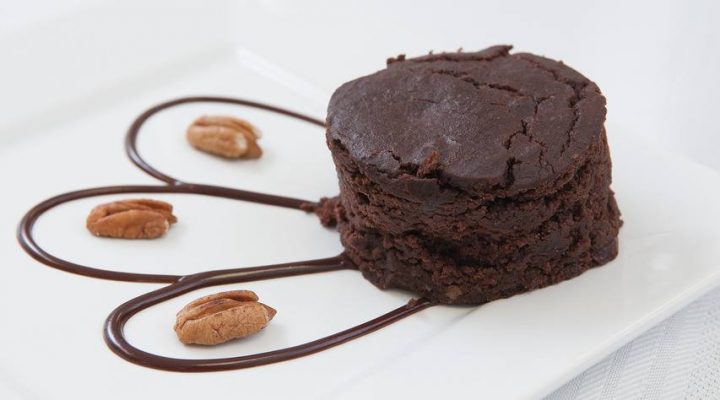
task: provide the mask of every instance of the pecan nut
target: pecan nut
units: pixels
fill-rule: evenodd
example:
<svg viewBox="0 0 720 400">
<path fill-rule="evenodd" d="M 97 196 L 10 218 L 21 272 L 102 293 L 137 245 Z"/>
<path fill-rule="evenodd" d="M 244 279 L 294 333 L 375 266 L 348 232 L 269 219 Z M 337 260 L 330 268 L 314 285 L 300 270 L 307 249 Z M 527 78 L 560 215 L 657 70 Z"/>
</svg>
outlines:
<svg viewBox="0 0 720 400">
<path fill-rule="evenodd" d="M 196 120 L 188 127 L 186 135 L 188 142 L 194 147 L 202 151 L 227 158 L 258 158 L 262 155 L 262 151 L 257 142 L 261 135 L 259 130 L 247 121 L 229 116 L 202 116 Z"/>
<path fill-rule="evenodd" d="M 86 220 L 86 227 L 93 234 L 97 236 L 130 239 L 150 239 L 160 237 L 168 231 L 171 224 L 177 222 L 177 218 L 172 213 L 173 206 L 168 203 L 161 201 L 146 199 L 135 199 L 131 200 L 123 200 L 99 205 L 92 210 Z"/>
<path fill-rule="evenodd" d="M 177 317 L 174 329 L 181 343 L 188 344 L 215 345 L 254 334 L 263 329 L 276 314 L 276 310 L 258 301 L 258 297 L 254 292 L 246 290 L 234 290 L 215 294 L 203 297 L 190 303 L 177 313 Z"/>
</svg>

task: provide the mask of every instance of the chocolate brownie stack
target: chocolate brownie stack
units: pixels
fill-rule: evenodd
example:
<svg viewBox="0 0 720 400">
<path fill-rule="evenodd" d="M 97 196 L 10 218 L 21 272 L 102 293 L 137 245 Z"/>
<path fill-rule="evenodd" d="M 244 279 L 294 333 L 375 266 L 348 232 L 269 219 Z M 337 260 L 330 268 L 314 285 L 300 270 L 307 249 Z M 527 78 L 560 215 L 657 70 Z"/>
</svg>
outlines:
<svg viewBox="0 0 720 400">
<path fill-rule="evenodd" d="M 605 99 L 594 83 L 560 62 L 525 53 L 510 54 L 511 46 L 496 46 L 478 52 L 433 54 L 408 60 L 402 56 L 389 60 L 386 69 L 341 85 L 329 103 L 327 139 L 339 176 L 340 194 L 333 207 L 345 252 L 369 280 L 381 288 L 401 288 L 416 292 L 436 302 L 454 304 L 479 304 L 563 281 L 616 257 L 620 215 L 611 188 L 611 164 L 604 127 Z"/>
</svg>

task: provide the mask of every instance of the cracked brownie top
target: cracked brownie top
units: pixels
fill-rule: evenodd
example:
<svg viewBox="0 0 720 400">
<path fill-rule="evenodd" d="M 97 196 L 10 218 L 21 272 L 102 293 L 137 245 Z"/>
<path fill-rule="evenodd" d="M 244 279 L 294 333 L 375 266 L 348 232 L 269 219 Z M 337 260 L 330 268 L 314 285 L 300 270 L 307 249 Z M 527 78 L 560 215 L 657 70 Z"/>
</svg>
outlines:
<svg viewBox="0 0 720 400">
<path fill-rule="evenodd" d="M 423 201 L 423 193 L 434 193 L 428 186 L 456 192 L 460 191 L 479 198 L 507 197 L 530 191 L 549 192 L 571 177 L 589 155 L 591 145 L 600 140 L 605 118 L 605 99 L 595 84 L 561 62 L 525 53 L 510 54 L 511 46 L 494 46 L 481 51 L 434 54 L 410 59 L 400 56 L 389 60 L 386 69 L 344 84 L 333 95 L 328 108 L 328 140 L 345 151 L 363 173 L 378 183 L 389 186 L 393 195 Z"/>
</svg>

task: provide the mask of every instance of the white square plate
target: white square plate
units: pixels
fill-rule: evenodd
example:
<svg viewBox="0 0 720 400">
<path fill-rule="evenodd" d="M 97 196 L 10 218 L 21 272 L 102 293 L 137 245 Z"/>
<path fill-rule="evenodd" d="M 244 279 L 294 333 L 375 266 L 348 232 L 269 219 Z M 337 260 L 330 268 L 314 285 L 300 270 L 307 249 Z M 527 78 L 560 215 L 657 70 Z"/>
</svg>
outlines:
<svg viewBox="0 0 720 400">
<path fill-rule="evenodd" d="M 322 117 L 322 97 L 307 97 L 302 80 L 264 63 L 246 50 L 221 45 L 198 62 L 191 52 L 166 69 L 182 69 L 178 76 L 138 83 L 144 88 L 135 95 L 116 87 L 94 96 L 105 99 L 121 92 L 120 100 L 94 105 L 77 103 L 61 111 L 73 117 L 43 129 L 46 134 L 19 139 L 0 150 L 0 169 L 5 187 L 0 219 L 4 230 L 0 245 L 4 277 L 0 279 L 0 311 L 4 327 L 0 332 L 0 383 L 20 398 L 206 398 L 256 394 L 269 398 L 459 397 L 471 393 L 478 398 L 525 398 L 542 396 L 718 284 L 720 277 L 720 184 L 716 173 L 655 147 L 642 138 L 611 126 L 609 131 L 614 167 L 614 186 L 625 223 L 620 236 L 620 255 L 614 262 L 559 285 L 478 307 L 432 307 L 378 332 L 317 355 L 265 367 L 219 373 L 180 374 L 142 368 L 116 357 L 103 344 L 101 329 L 105 317 L 116 305 L 159 286 L 105 281 L 67 274 L 41 265 L 20 251 L 12 231 L 24 212 L 38 201 L 63 192 L 93 186 L 156 182 L 133 167 L 121 148 L 125 129 L 138 112 L 162 100 L 189 94 L 217 94 L 266 101 Z M 140 348 L 163 355 L 193 358 L 224 357 L 274 349 L 308 341 L 356 324 L 401 305 L 411 297 L 406 293 L 379 291 L 352 270 L 199 290 L 139 313 L 126 327 L 129 340 Z M 58 207 L 40 220 L 36 227 L 38 241 L 54 254 L 80 263 L 108 266 L 119 270 L 185 274 L 199 271 L 333 256 L 341 250 L 336 232 L 321 228 L 314 217 L 295 211 L 190 195 L 152 195 L 174 203 L 180 222 L 162 240 L 143 242 L 103 240 L 92 237 L 83 228 L 88 209 L 107 198 L 87 199 Z M 199 104 L 169 110 L 152 119 L 141 135 L 140 150 L 155 167 L 181 179 L 313 199 L 337 193 L 334 171 L 320 128 L 265 112 L 234 106 Z M 279 312 L 269 328 L 253 338 L 212 348 L 185 347 L 176 340 L 172 328 L 175 312 L 193 297 L 228 288 L 250 288 Z M 262 127 L 265 156 L 257 162 L 225 162 L 194 151 L 184 141 L 184 128 L 194 117 L 206 113 L 234 113 Z"/>
</svg>

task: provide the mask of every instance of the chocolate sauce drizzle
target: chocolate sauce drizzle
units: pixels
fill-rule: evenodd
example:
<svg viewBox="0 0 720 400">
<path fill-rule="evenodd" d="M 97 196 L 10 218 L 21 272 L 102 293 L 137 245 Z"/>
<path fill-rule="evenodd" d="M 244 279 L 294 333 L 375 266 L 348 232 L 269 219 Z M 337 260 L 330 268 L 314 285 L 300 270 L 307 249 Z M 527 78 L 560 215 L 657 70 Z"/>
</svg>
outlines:
<svg viewBox="0 0 720 400">
<path fill-rule="evenodd" d="M 301 210 L 303 206 L 314 205 L 316 202 L 218 186 L 183 182 L 155 169 L 141 157 L 136 144 L 141 127 L 151 117 L 162 110 L 182 104 L 198 102 L 227 103 L 265 110 L 323 127 L 323 121 L 288 110 L 261 103 L 235 98 L 202 96 L 180 98 L 156 105 L 138 116 L 128 130 L 125 143 L 126 153 L 134 164 L 144 172 L 165 183 L 164 185 L 131 185 L 98 187 L 64 193 L 41 202 L 26 213 L 19 225 L 17 234 L 19 243 L 28 254 L 40 262 L 57 269 L 72 273 L 101 279 L 136 282 L 165 283 L 169 285 L 137 297 L 117 307 L 107 318 L 104 325 L 104 339 L 110 349 L 124 359 L 143 366 L 164 370 L 187 372 L 201 372 L 247 368 L 301 357 L 327 349 L 368 334 L 432 305 L 427 299 L 412 300 L 407 304 L 367 322 L 323 338 L 299 345 L 267 352 L 235 357 L 214 359 L 181 359 L 165 357 L 143 351 L 130 344 L 123 335 L 124 324 L 137 313 L 149 307 L 197 289 L 213 286 L 356 268 L 343 254 L 328 258 L 254 267 L 207 271 L 184 276 L 125 272 L 82 265 L 56 257 L 42 249 L 33 237 L 33 225 L 47 211 L 61 204 L 79 199 L 103 195 L 133 193 L 183 193 L 225 198 Z"/>
</svg>

